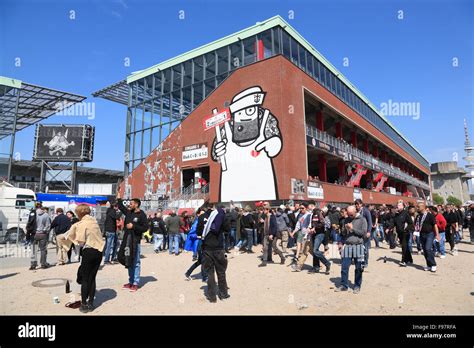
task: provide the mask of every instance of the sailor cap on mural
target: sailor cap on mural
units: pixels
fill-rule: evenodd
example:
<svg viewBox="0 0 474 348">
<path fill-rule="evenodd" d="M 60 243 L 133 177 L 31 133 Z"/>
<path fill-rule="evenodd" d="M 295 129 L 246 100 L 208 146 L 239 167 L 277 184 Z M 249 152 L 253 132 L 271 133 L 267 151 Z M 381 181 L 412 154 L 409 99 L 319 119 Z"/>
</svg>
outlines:
<svg viewBox="0 0 474 348">
<path fill-rule="evenodd" d="M 261 105 L 265 96 L 266 92 L 263 92 L 261 88 L 257 86 L 251 87 L 243 91 L 238 94 L 232 99 L 232 103 L 229 105 L 230 113 L 234 113 L 240 110 L 254 106 Z"/>
</svg>

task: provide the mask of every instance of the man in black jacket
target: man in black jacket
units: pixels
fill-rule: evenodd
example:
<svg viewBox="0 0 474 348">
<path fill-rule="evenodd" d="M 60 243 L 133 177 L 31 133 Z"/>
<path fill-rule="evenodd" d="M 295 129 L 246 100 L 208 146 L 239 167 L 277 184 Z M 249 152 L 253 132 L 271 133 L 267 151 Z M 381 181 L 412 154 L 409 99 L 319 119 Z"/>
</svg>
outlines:
<svg viewBox="0 0 474 348">
<path fill-rule="evenodd" d="M 167 232 L 165 223 L 164 222 L 161 211 L 157 212 L 159 213 L 155 213 L 154 217 L 151 219 L 150 224 L 150 231 L 152 232 L 154 244 L 154 249 L 155 253 L 159 253 L 162 249 L 164 238 Z"/>
<path fill-rule="evenodd" d="M 118 198 L 118 208 L 124 215 L 124 235 L 122 245 L 119 253 L 126 256 L 129 256 L 129 262 L 125 261 L 123 257 L 121 257 L 121 263 L 123 262 L 128 269 L 129 277 L 129 282 L 123 286 L 123 289 L 127 289 L 131 292 L 136 292 L 138 289 L 140 277 L 140 243 L 142 236 L 142 234 L 148 230 L 147 216 L 140 208 L 141 201 L 135 197 L 129 203 L 128 208 L 124 205 L 124 201 Z"/>
<path fill-rule="evenodd" d="M 118 239 L 117 230 L 117 220 L 120 220 L 121 214 L 118 209 L 117 204 L 114 204 L 108 208 L 106 212 L 106 216 L 104 226 L 105 235 L 106 239 L 106 243 L 104 251 L 104 264 L 109 264 L 115 260 L 117 249 L 117 243 Z"/>
<path fill-rule="evenodd" d="M 207 299 L 212 303 L 217 302 L 216 295 L 216 291 L 219 298 L 223 300 L 229 297 L 226 279 L 227 258 L 224 252 L 223 243 L 223 233 L 230 230 L 230 226 L 224 224 L 225 217 L 225 213 L 222 207 L 219 207 L 210 214 L 204 226 L 202 236 L 203 242 L 202 246 L 203 254 L 203 267 L 208 277 L 208 286 Z M 217 292 L 215 273 L 217 274 L 218 286 L 219 291 Z"/>
<path fill-rule="evenodd" d="M 60 236 L 70 229 L 71 225 L 71 221 L 69 219 L 64 213 L 63 208 L 56 208 L 56 216 L 53 220 L 51 224 L 51 229 L 54 228 L 56 237 L 57 255 L 58 260 L 57 265 L 64 265 L 66 262 L 67 254 L 68 250 L 61 246 L 60 238 L 61 239 L 63 238 Z"/>
<path fill-rule="evenodd" d="M 403 202 L 399 202 L 397 206 L 397 212 L 394 218 L 394 225 L 401 245 L 402 251 L 402 258 L 400 266 L 404 267 L 408 264 L 413 264 L 413 259 L 411 253 L 411 251 L 408 246 L 411 235 L 414 229 L 414 221 L 410 217 L 407 208 L 406 210 Z"/>
</svg>

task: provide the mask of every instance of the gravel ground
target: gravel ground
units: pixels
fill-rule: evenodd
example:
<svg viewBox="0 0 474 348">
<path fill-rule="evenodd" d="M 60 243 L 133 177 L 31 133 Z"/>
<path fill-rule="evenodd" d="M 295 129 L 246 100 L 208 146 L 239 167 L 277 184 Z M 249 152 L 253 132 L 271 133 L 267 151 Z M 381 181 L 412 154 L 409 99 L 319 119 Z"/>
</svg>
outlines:
<svg viewBox="0 0 474 348">
<path fill-rule="evenodd" d="M 360 294 L 333 292 L 340 279 L 340 259 L 331 247 L 333 266 L 330 275 L 291 272 L 289 258 L 285 265 L 271 264 L 264 268 L 258 268 L 261 245 L 255 248 L 256 254 L 241 254 L 234 252 L 228 255 L 229 263 L 227 274 L 230 298 L 215 304 L 208 303 L 203 295 L 206 284 L 201 281 L 200 275 L 197 271 L 190 282 L 185 280 L 184 273 L 192 262 L 190 253 L 183 253 L 177 256 L 166 253 L 154 254 L 150 245 L 143 245 L 142 272 L 142 283 L 138 292 L 131 293 L 120 288 L 128 280 L 127 271 L 122 265 L 106 265 L 99 270 L 97 277 L 96 309 L 93 313 L 82 314 L 76 309 L 65 308 L 64 304 L 74 298 L 79 299 L 80 288 L 74 281 L 79 263 L 73 263 L 63 266 L 55 266 L 44 270 L 28 271 L 29 259 L 25 257 L 5 257 L 4 251 L 0 259 L 0 314 L 26 315 L 97 315 L 186 314 L 245 315 L 264 314 L 311 315 L 356 314 L 379 315 L 415 315 L 474 314 L 473 261 L 474 245 L 463 242 L 458 245 L 458 252 L 443 259 L 436 258 L 439 267 L 436 273 L 424 272 L 422 268 L 425 264 L 423 255 L 414 255 L 414 266 L 402 268 L 397 264 L 401 258 L 401 248 L 390 250 L 387 245 L 370 250 L 370 266 L 363 274 L 363 282 Z M 71 280 L 72 294 L 66 294 L 63 281 L 49 280 L 56 278 Z M 49 263 L 55 262 L 54 249 L 50 247 L 48 258 Z M 353 281 L 355 266 L 351 266 L 349 280 Z M 31 283 L 38 282 L 48 287 L 35 287 Z M 310 255 L 306 262 L 308 270 L 312 260 Z M 55 304 L 53 300 L 56 295 L 61 303 Z M 280 260 L 274 255 L 275 262 Z"/>
</svg>

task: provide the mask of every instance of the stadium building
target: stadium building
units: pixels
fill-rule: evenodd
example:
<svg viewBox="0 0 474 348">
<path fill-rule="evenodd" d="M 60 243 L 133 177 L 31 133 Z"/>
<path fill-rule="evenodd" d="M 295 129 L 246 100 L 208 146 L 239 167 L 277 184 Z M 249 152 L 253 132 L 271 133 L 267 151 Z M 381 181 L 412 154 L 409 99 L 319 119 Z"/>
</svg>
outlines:
<svg viewBox="0 0 474 348">
<path fill-rule="evenodd" d="M 142 198 L 150 202 L 163 201 L 181 206 L 186 202 L 200 203 L 207 198 L 214 202 L 296 201 L 313 199 L 319 202 L 350 203 L 357 197 L 374 204 L 393 204 L 400 199 L 415 201 L 430 196 L 429 163 L 421 154 L 377 109 L 370 101 L 308 42 L 280 17 L 276 16 L 253 26 L 131 75 L 124 80 L 98 91 L 92 95 L 126 105 L 125 179 L 121 188 L 123 195 Z"/>
</svg>

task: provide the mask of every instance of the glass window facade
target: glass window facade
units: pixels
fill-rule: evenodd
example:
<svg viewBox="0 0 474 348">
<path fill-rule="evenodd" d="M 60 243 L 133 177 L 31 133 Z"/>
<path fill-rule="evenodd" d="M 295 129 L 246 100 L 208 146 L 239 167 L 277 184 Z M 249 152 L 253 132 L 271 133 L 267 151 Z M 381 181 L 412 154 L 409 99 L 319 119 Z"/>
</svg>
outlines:
<svg viewBox="0 0 474 348">
<path fill-rule="evenodd" d="M 178 64 L 133 82 L 129 86 L 129 103 L 127 115 L 126 160 L 125 172 L 130 172 L 180 124 L 194 109 L 238 67 L 254 63 L 257 59 L 259 46 L 263 48 L 263 57 L 268 58 L 275 55 L 281 54 L 308 74 L 404 149 L 425 166 L 429 166 L 428 162 L 374 111 L 309 51 L 301 45 L 281 27 L 278 26 Z M 257 44 L 260 39 L 262 44 Z"/>
</svg>

